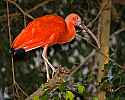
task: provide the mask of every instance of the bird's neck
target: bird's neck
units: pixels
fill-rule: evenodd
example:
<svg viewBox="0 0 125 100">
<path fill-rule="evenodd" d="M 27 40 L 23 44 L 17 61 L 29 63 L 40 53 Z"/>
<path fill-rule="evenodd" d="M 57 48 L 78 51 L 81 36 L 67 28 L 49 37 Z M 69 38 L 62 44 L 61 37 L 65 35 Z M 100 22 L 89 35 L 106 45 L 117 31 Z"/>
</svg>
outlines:
<svg viewBox="0 0 125 100">
<path fill-rule="evenodd" d="M 63 35 L 60 40 L 61 41 L 57 43 L 62 44 L 72 41 L 75 37 L 76 33 L 75 28 L 71 21 L 67 19 L 65 19 L 66 25 L 66 31 Z"/>
<path fill-rule="evenodd" d="M 66 20 L 67 31 L 66 34 L 65 41 L 66 39 L 68 43 L 69 42 L 73 40 L 75 38 L 76 32 L 74 25 L 70 22 L 72 21 L 68 21 Z"/>
</svg>

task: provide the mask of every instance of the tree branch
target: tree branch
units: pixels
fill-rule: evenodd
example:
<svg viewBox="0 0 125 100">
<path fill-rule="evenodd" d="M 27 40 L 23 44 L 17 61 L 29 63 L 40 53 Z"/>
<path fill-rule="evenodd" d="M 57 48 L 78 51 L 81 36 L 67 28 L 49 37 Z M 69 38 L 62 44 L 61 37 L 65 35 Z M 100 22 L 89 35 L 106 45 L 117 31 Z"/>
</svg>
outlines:
<svg viewBox="0 0 125 100">
<path fill-rule="evenodd" d="M 94 24 L 96 20 L 99 19 L 100 16 L 102 12 L 108 3 L 110 1 L 106 1 L 108 2 L 105 2 L 103 6 L 100 10 L 97 15 L 92 21 L 88 23 L 87 27 L 91 27 L 93 24 L 93 22 Z"/>
<path fill-rule="evenodd" d="M 34 19 L 31 15 L 26 12 L 15 2 L 11 0 L 7 0 L 14 5 L 19 9 L 21 13 L 28 17 L 32 19 Z"/>
<path fill-rule="evenodd" d="M 22 12 L 21 13 L 19 13 L 15 12 L 17 13 L 12 13 L 8 15 L 11 17 L 22 15 L 20 14 L 23 13 L 24 14 L 25 13 L 26 17 L 28 13 L 28 17 L 32 19 L 34 18 L 30 15 L 29 17 L 29 13 L 30 13 L 45 5 L 49 3 L 50 2 L 55 1 L 53 0 L 46 0 L 36 5 L 32 8 L 31 9 L 26 11 L 22 10 L 22 8 L 16 3 L 15 5 L 15 2 L 11 0 L 7 0 L 11 2 L 10 3 L 14 2 L 12 3 Z M 1 21 L 7 20 L 6 17 L 7 19 L 6 15 L 1 15 L 3 16 L 0 16 Z M 20 10 L 20 8 L 21 8 L 21 9 Z"/>
</svg>

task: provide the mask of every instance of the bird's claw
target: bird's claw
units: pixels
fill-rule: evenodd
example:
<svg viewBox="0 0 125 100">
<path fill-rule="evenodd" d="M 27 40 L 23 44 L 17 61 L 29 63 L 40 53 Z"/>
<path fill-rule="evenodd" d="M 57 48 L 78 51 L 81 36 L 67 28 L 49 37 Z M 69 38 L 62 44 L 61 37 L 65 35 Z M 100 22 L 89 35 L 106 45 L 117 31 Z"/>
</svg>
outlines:
<svg viewBox="0 0 125 100">
<path fill-rule="evenodd" d="M 53 70 L 52 74 L 52 78 L 53 78 L 56 72 L 56 70 Z"/>
</svg>

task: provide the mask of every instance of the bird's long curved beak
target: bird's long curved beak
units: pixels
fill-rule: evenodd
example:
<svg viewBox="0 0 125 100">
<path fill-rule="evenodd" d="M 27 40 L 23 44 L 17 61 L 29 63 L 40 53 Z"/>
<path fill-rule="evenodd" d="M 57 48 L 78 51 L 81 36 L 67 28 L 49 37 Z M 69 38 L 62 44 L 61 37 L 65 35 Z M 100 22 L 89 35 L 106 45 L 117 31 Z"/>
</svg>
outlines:
<svg viewBox="0 0 125 100">
<path fill-rule="evenodd" d="M 92 31 L 89 29 L 83 24 L 79 24 L 79 28 L 83 31 L 81 32 L 86 32 L 93 38 L 96 43 L 98 47 L 99 48 L 100 48 L 100 44 L 98 40 Z"/>
</svg>

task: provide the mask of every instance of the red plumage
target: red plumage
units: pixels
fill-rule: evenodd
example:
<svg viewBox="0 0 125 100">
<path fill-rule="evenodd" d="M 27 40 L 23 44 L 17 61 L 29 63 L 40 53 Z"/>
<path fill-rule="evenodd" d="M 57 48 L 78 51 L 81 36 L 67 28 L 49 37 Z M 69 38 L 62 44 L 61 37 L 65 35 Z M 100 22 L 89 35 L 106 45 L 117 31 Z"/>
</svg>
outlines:
<svg viewBox="0 0 125 100">
<path fill-rule="evenodd" d="M 27 25 L 28 26 L 21 31 L 21 32 L 15 39 L 11 46 L 14 50 L 14 54 L 21 50 L 25 50 L 26 52 L 39 47 L 43 47 L 43 51 L 42 56 L 43 57 L 46 68 L 47 74 L 47 82 L 50 78 L 49 75 L 48 66 L 50 66 L 52 70 L 52 77 L 56 71 L 56 70 L 51 64 L 48 60 L 47 57 L 47 51 L 48 47 L 53 45 L 56 44 L 62 44 L 70 41 L 75 37 L 76 33 L 75 26 L 79 26 L 81 23 L 81 18 L 76 14 L 72 13 L 67 16 L 65 20 L 62 17 L 54 15 L 48 15 L 40 17 L 35 19 Z"/>
<path fill-rule="evenodd" d="M 65 36 L 67 29 L 65 21 L 62 17 L 54 15 L 45 15 L 47 16 L 43 16 L 35 19 L 27 25 L 27 27 L 22 30 L 20 34 L 16 37 L 12 45 L 13 48 L 24 48 L 26 52 L 27 51 L 40 47 L 44 47 L 46 45 L 50 46 L 51 45 L 58 44 L 56 43 L 61 44 L 61 42 L 63 42 L 62 38 Z"/>
</svg>

